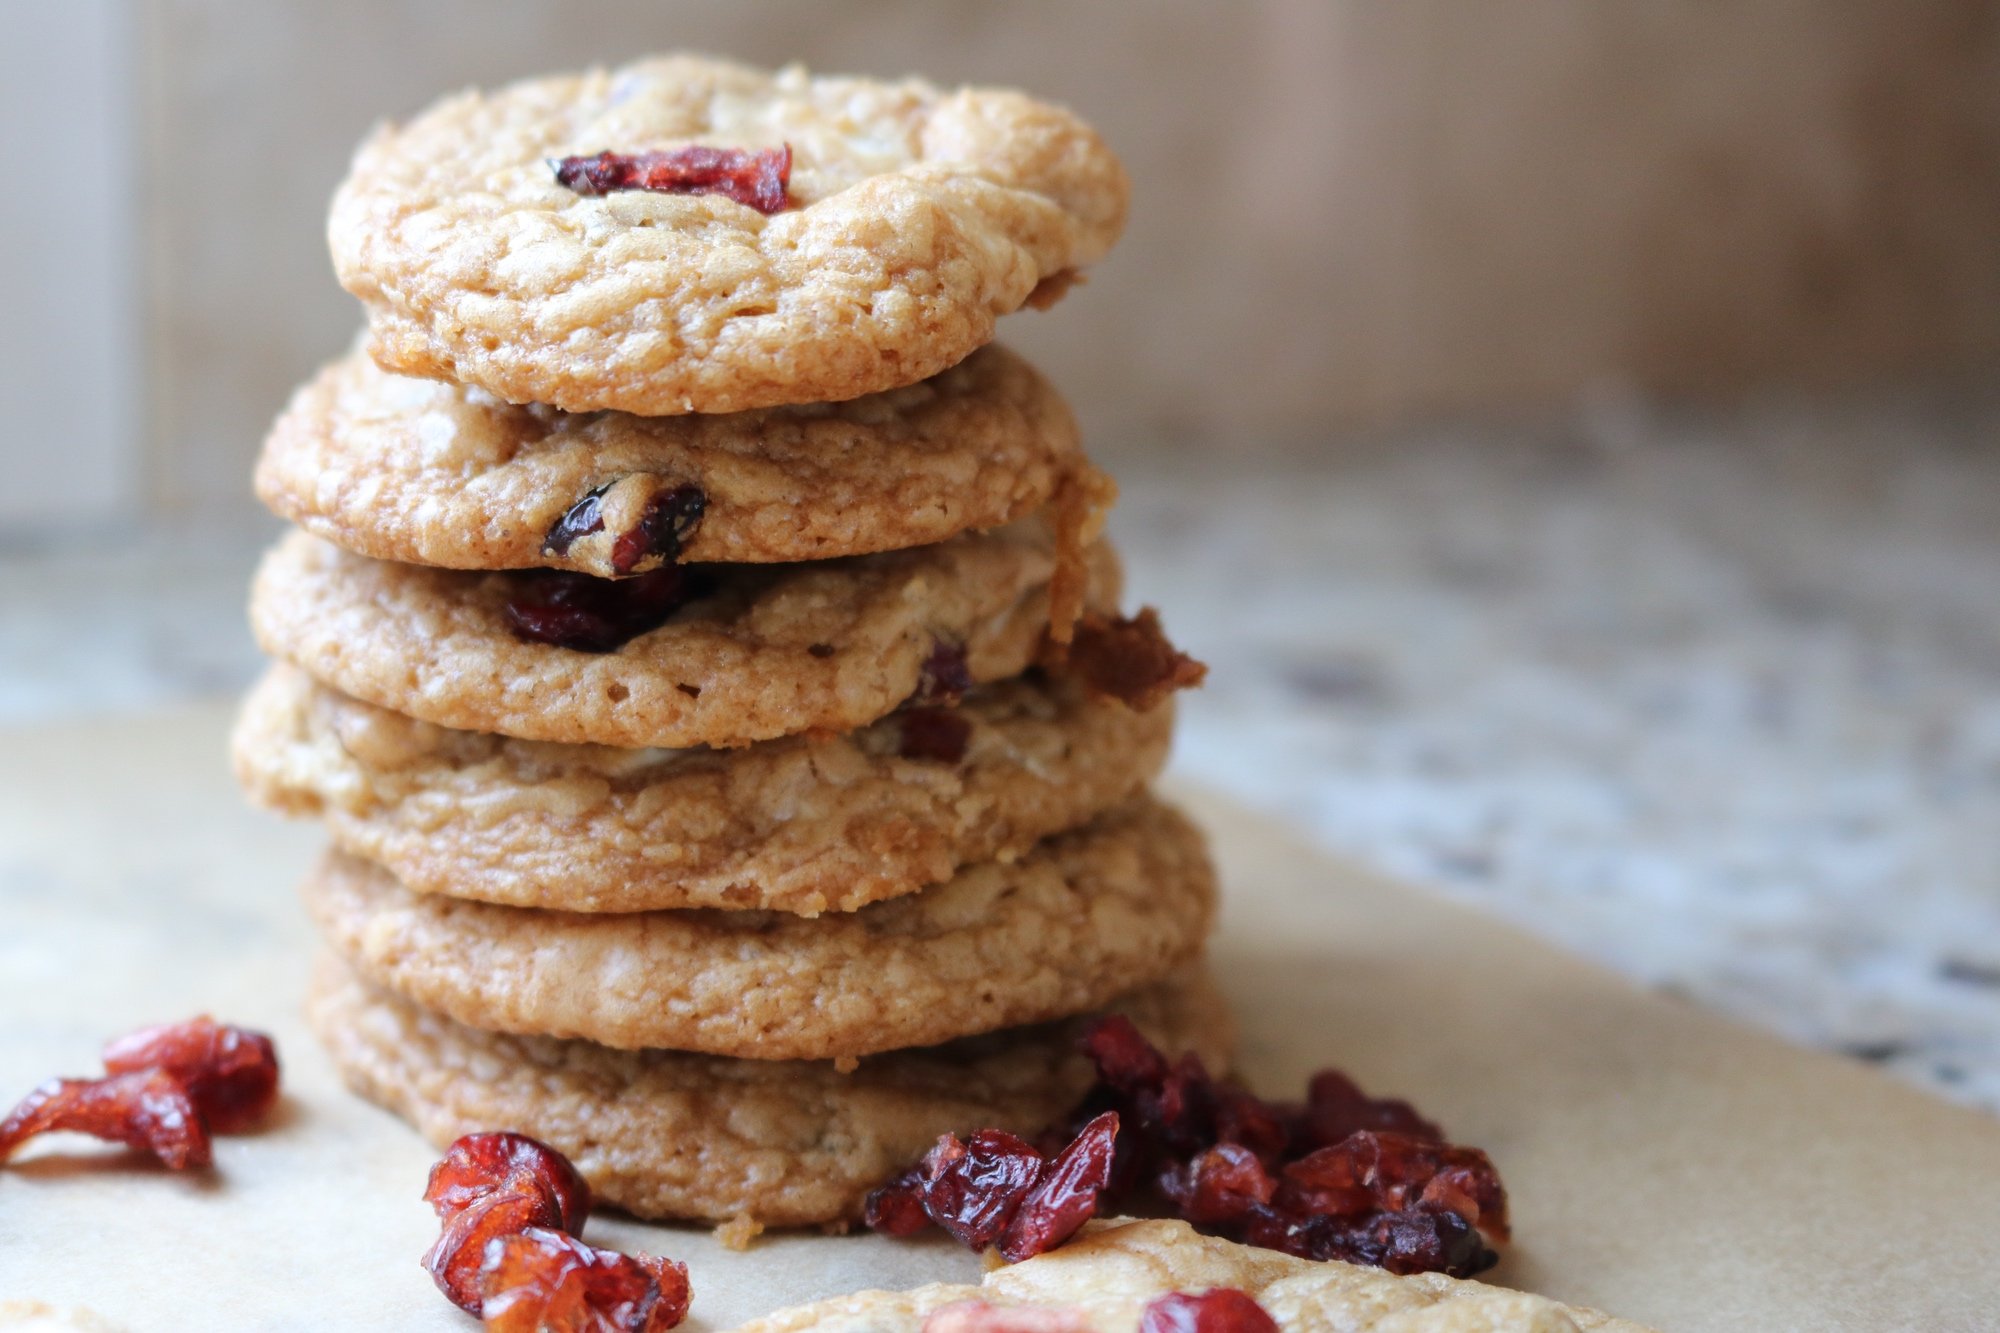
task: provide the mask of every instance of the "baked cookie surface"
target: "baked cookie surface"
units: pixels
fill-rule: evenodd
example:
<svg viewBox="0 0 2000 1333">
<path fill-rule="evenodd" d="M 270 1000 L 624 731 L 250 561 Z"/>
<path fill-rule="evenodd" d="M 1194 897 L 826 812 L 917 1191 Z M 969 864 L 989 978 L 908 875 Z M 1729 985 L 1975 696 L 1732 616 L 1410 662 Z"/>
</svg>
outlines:
<svg viewBox="0 0 2000 1333">
<path fill-rule="evenodd" d="M 1060 1122 L 1093 1082 L 1093 1070 L 1075 1048 L 1079 1022 L 1011 1030 L 945 1046 L 870 1057 L 844 1075 L 830 1062 L 745 1061 L 661 1051 L 621 1052 L 585 1043 L 495 1035 L 466 1027 L 366 985 L 330 958 L 316 970 L 307 1017 L 351 1088 L 409 1120 L 440 1148 L 466 1132 L 507 1129 L 529 1134 L 568 1155 L 603 1202 L 643 1217 L 726 1220 L 742 1215 L 775 1227 L 856 1220 L 868 1192 L 921 1156 L 940 1134 L 992 1126 L 1030 1137 Z M 1162 1050 L 1196 1050 L 1212 1069 L 1227 1067 L 1234 1028 L 1213 983 L 1198 969 L 1122 999 L 1118 1005 Z"/>
<path fill-rule="evenodd" d="M 1013 92 L 812 76 L 795 67 L 773 74 L 701 57 L 673 56 L 446 98 L 402 126 L 384 126 L 362 145 L 333 201 L 328 236 L 338 278 L 369 310 L 375 359 L 394 371 L 479 385 L 507 401 L 665 416 L 839 400 L 915 382 L 954 364 L 990 339 L 997 316 L 1057 296 L 1071 272 L 1104 256 L 1123 228 L 1130 182 L 1096 134 L 1070 113 Z M 719 194 L 578 193 L 559 183 L 549 162 L 571 156 L 669 151 L 697 144 L 732 150 L 791 149 L 788 207 L 769 215 Z"/>
<path fill-rule="evenodd" d="M 1400 1275 L 1337 1261 L 1311 1261 L 1199 1234 L 1184 1221 L 1115 1219 L 1091 1222 L 1075 1239 L 1045 1254 L 989 1272 L 980 1284 L 935 1284 L 904 1292 L 866 1291 L 788 1309 L 737 1327 L 736 1333 L 918 1333 L 927 1328 L 967 1333 L 982 1327 L 975 1306 L 1044 1314 L 1046 1322 L 1016 1325 L 1075 1333 L 1136 1333 L 1146 1305 L 1171 1292 L 1195 1293 L 1221 1288 L 1244 1291 L 1289 1333 L 1651 1333 L 1636 1323 L 1529 1294 L 1436 1274 Z M 964 1307 L 927 1326 L 926 1320 L 955 1306 Z"/>
<path fill-rule="evenodd" d="M 1052 1020 L 1091 1009 L 1169 974 L 1199 954 L 1214 916 L 1215 878 L 1200 834 L 1178 811 L 1142 796 L 1080 829 L 1051 838 L 1011 864 L 981 862 L 918 894 L 812 920 L 788 914 L 697 910 L 585 915 L 527 910 L 412 893 L 374 864 L 331 852 L 308 877 L 301 894 L 324 938 L 362 977 L 427 1009 L 483 1030 L 572 1038 L 624 1049 L 664 1048 L 756 1060 L 851 1058 Z"/>
<path fill-rule="evenodd" d="M 539 406 L 511 406 L 476 388 L 388 374 L 359 352 L 333 363 L 297 392 L 265 442 L 255 475 L 258 494 L 273 511 L 329 541 L 374 558 L 463 569 L 565 568 L 604 577 L 643 572 L 674 556 L 636 540 L 650 511 L 695 492 L 700 513 L 673 544 L 684 562 L 758 563 L 814 560 L 918 546 L 1020 519 L 1051 499 L 1066 475 L 1085 464 L 1071 415 L 1048 382 L 1013 353 L 991 346 L 920 384 L 843 403 L 709 416 L 639 417 L 617 411 L 574 415 Z"/>
<path fill-rule="evenodd" d="M 975 684 L 1017 675 L 1033 662 L 1049 628 L 1050 581 L 1057 564 L 1055 529 L 1040 515 L 998 529 L 910 550 L 804 564 L 695 567 L 707 590 L 658 625 L 608 652 L 585 652 L 521 638 L 510 625 L 507 605 L 552 575 L 453 571 L 367 559 L 296 531 L 268 551 L 253 583 L 249 615 L 261 647 L 344 693 L 442 726 L 550 741 L 638 747 L 732 746 L 810 731 L 843 732 L 876 721 L 912 697 L 940 651 Z M 1083 552 L 1089 605 L 1115 605 L 1120 580 L 1116 559 L 1100 541 Z"/>
<path fill-rule="evenodd" d="M 533 742 L 438 727 L 341 695 L 280 663 L 255 687 L 245 702 L 232 742 L 237 775 L 255 800 L 287 813 L 324 816 L 339 847 L 385 866 L 410 889 L 521 907 L 620 912 L 692 907 L 768 909 L 809 915 L 854 909 L 947 879 L 961 864 L 1016 857 L 1044 837 L 1087 822 L 1156 776 L 1166 757 L 1174 711 L 1169 704 L 1144 712 L 1092 698 L 1070 679 L 1034 673 L 976 688 L 954 712 L 899 713 L 844 736 L 782 738 L 732 750 L 639 750 Z M 954 717 L 966 727 L 959 758 L 926 743 Z"/>
</svg>

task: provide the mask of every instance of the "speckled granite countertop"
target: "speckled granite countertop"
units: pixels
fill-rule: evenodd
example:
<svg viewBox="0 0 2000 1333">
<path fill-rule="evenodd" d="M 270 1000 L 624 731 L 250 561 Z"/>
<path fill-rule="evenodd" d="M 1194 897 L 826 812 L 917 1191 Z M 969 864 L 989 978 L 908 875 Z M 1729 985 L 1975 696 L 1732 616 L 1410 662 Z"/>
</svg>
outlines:
<svg viewBox="0 0 2000 1333">
<path fill-rule="evenodd" d="M 1181 770 L 1300 823 L 1333 848 L 1514 918 L 1636 977 L 1811 1044 L 1848 1051 L 1955 1098 L 2000 1110 L 2000 406 L 1909 402 L 1757 409 L 1695 420 L 1610 399 L 1553 426 L 1429 431 L 1276 462 L 1165 450 L 1099 450 L 1126 487 L 1115 524 L 1138 597 L 1161 606 L 1175 635 L 1214 666 L 1210 687 L 1184 704 Z M 256 533 L 207 530 L 93 545 L 87 552 L 0 552 L 0 721 L 119 708 L 239 686 L 256 667 L 238 608 Z"/>
</svg>

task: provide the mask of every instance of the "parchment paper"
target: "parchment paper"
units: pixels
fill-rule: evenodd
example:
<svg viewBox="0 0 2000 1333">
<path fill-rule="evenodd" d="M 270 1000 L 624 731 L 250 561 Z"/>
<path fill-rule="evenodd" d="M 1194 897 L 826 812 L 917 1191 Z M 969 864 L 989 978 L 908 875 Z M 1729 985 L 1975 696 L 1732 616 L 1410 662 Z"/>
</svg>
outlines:
<svg viewBox="0 0 2000 1333">
<path fill-rule="evenodd" d="M 1856 1065 L 1786 1047 L 1625 983 L 1474 913 L 1326 860 L 1274 825 L 1197 791 L 1180 791 L 1215 836 L 1229 894 L 1217 960 L 1244 1022 L 1246 1072 L 1261 1090 L 1295 1092 L 1313 1067 L 1337 1063 L 1373 1090 L 1403 1094 L 1498 1161 L 1515 1203 L 1519 1244 L 1490 1279 L 1597 1306 L 1671 1330 L 2000 1329 L 2000 1122 L 1937 1102 Z M 296 1017 L 310 935 L 291 890 L 321 835 L 242 808 L 221 758 L 227 711 L 220 706 L 128 721 L 0 734 L 0 1102 L 57 1073 L 92 1073 L 102 1039 L 131 1027 L 206 1010 L 278 1036 L 288 1095 L 277 1124 L 255 1137 L 221 1139 L 213 1178 L 173 1177 L 81 1140 L 52 1141 L 0 1175 L 0 1298 L 88 1308 L 128 1330 L 470 1329 L 416 1266 L 436 1227 L 418 1196 L 434 1153 L 398 1122 L 344 1094 Z M 782 1305 L 854 1288 L 976 1276 L 978 1261 L 945 1245 L 792 1235 L 729 1254 L 702 1232 L 595 1219 L 588 1235 L 598 1243 L 670 1253 L 693 1267 L 696 1327 L 722 1327 Z"/>
</svg>

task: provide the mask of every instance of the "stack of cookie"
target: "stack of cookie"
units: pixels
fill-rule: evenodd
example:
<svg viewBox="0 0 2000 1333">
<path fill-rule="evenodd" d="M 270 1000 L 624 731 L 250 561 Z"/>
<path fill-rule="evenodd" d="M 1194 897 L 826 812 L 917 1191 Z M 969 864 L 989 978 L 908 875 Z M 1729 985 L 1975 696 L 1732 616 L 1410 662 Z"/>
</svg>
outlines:
<svg viewBox="0 0 2000 1333">
<path fill-rule="evenodd" d="M 311 1017 L 348 1081 L 442 1143 L 472 1129 L 519 1129 L 568 1153 L 605 1200 L 645 1216 L 837 1224 L 941 1132 L 993 1125 L 1032 1135 L 1063 1116 L 1089 1078 L 1072 1046 L 1082 1016 L 1121 1007 L 1164 1046 L 1224 1059 L 1228 1021 L 1198 967 L 1215 900 L 1200 834 L 1146 790 L 1169 745 L 1169 689 L 1199 677 L 1146 616 L 1117 619 L 1118 564 L 1096 533 L 1110 487 L 1084 458 L 1067 408 L 1032 366 L 989 342 L 997 315 L 1055 299 L 1122 229 L 1127 182 L 1095 134 L 1065 112 L 1012 93 L 820 78 L 676 58 L 452 98 L 365 143 L 335 200 L 329 235 L 342 282 L 368 309 L 368 339 L 299 391 L 269 436 L 256 478 L 261 498 L 298 526 L 267 555 L 252 593 L 251 620 L 277 665 L 248 699 L 234 742 L 239 776 L 261 803 L 325 817 L 334 844 L 303 890 L 331 952 L 315 978 Z"/>
</svg>

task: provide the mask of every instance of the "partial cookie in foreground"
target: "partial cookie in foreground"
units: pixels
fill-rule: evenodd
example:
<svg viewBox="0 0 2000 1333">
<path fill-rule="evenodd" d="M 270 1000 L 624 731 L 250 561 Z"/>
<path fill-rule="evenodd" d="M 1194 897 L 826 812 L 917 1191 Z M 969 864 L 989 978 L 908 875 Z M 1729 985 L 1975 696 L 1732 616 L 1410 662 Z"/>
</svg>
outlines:
<svg viewBox="0 0 2000 1333">
<path fill-rule="evenodd" d="M 1166 758 L 1174 711 L 1170 702 L 1145 711 L 1090 697 L 1074 679 L 1034 673 L 976 688 L 957 709 L 923 708 L 898 712 L 864 729 L 836 736 L 782 738 L 732 750 L 640 750 L 534 742 L 438 727 L 339 694 L 281 663 L 247 697 L 232 740 L 237 775 L 256 801 L 288 813 L 325 816 L 337 846 L 388 867 L 409 888 L 521 907 L 618 912 L 693 907 L 772 909 L 808 915 L 850 910 L 945 880 L 962 864 L 1017 857 L 1044 837 L 1087 822 L 1155 778 Z"/>
<path fill-rule="evenodd" d="M 1146 1306 L 1171 1292 L 1198 1293 L 1221 1288 L 1247 1293 L 1288 1333 L 1652 1333 L 1640 1324 L 1533 1295 L 1435 1274 L 1403 1276 L 1336 1261 L 1311 1261 L 1201 1235 L 1183 1221 L 1117 1219 L 1094 1222 L 1066 1245 L 1021 1263 L 992 1270 L 980 1284 L 935 1284 L 904 1292 L 864 1291 L 788 1309 L 737 1327 L 735 1333 L 967 1333 L 999 1327 L 1044 1330 L 1048 1333 L 1136 1333 Z M 1002 1325 L 998 1321 L 1011 1311 L 1021 1323 Z"/>
<path fill-rule="evenodd" d="M 350 1087 L 408 1119 L 440 1148 L 469 1131 L 512 1129 L 544 1141 L 570 1157 L 603 1202 L 644 1217 L 725 1220 L 745 1216 L 770 1226 L 795 1226 L 855 1221 L 867 1193 L 920 1156 L 940 1134 L 994 1126 L 1030 1137 L 1062 1121 L 1095 1080 L 1093 1067 L 1076 1050 L 1079 1022 L 1002 1032 L 941 1047 L 872 1056 L 844 1075 L 830 1062 L 745 1061 L 661 1051 L 621 1052 L 580 1042 L 492 1035 L 459 1025 L 364 984 L 331 958 L 314 975 L 308 1018 Z M 1163 1050 L 1196 1051 L 1213 1069 L 1227 1066 L 1234 1031 L 1222 999 L 1204 972 L 1197 970 L 1126 998 L 1118 1004 Z"/>
<path fill-rule="evenodd" d="M 370 560 L 294 531 L 267 553 L 253 586 L 249 615 L 261 647 L 347 694 L 439 725 L 540 740 L 640 747 L 731 746 L 805 732 L 843 732 L 874 722 L 948 674 L 960 686 L 1014 676 L 1033 663 L 1050 627 L 1050 582 L 1058 562 L 1054 525 L 1039 515 L 993 531 L 905 551 L 806 564 L 675 567 L 617 583 L 555 572 L 473 573 Z M 692 578 L 693 600 L 669 603 L 611 651 L 587 652 L 524 639 L 509 617 L 574 590 L 624 606 L 653 580 Z M 1116 558 L 1100 541 L 1082 553 L 1091 606 L 1114 606 L 1120 581 Z"/>
<path fill-rule="evenodd" d="M 605 577 L 643 572 L 664 561 L 755 563 L 814 560 L 918 546 L 1012 522 L 1049 501 L 1070 473 L 1085 467 L 1073 418 L 1052 387 L 1022 359 L 996 346 L 920 384 L 843 403 L 709 416 L 650 418 L 615 412 L 570 415 L 545 407 L 510 406 L 475 388 L 389 374 L 358 353 L 333 363 L 297 392 L 267 438 L 256 472 L 257 493 L 274 511 L 326 540 L 370 557 L 464 569 L 564 568 Z"/>
<path fill-rule="evenodd" d="M 915 382 L 956 363 L 990 339 L 997 316 L 1057 297 L 1075 270 L 1104 256 L 1123 228 L 1130 183 L 1097 134 L 1070 113 L 1013 92 L 761 71 L 683 55 L 447 98 L 404 125 L 382 127 L 359 151 L 333 202 L 328 235 L 339 280 L 368 307 L 377 361 L 404 373 L 476 384 L 509 401 L 663 415 L 842 400 Z M 666 152 L 696 145 L 743 151 L 790 149 L 789 188 L 772 214 L 720 194 L 582 193 L 560 184 L 550 160 L 582 155 Z"/>
<path fill-rule="evenodd" d="M 701 910 L 583 914 L 536 911 L 412 893 L 374 864 L 331 852 L 306 879 L 301 895 L 324 937 L 363 977 L 424 1007 L 485 1030 L 577 1038 L 619 1048 L 667 1048 L 758 1060 L 845 1059 L 1083 1013 L 1168 974 L 1198 955 L 1213 921 L 1216 883 L 1201 834 L 1178 811 L 1141 796 L 1080 829 L 1052 838 L 1011 864 L 981 862 L 920 893 L 813 920 L 787 914 Z"/>
</svg>

